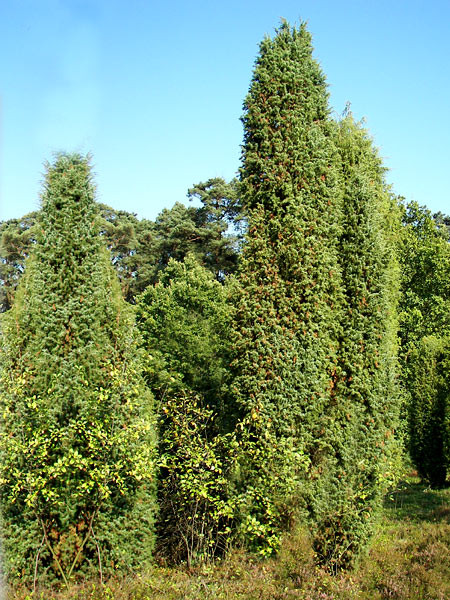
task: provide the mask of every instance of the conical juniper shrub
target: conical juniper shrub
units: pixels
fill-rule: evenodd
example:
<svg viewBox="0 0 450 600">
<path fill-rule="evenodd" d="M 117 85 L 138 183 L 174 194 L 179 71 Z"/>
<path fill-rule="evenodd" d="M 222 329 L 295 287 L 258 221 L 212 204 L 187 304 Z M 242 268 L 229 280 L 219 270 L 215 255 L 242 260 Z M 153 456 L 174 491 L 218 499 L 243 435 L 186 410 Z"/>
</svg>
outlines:
<svg viewBox="0 0 450 600">
<path fill-rule="evenodd" d="M 42 209 L 36 243 L 19 286 L 12 309 L 2 317 L 1 355 L 1 387 L 0 478 L 3 548 L 7 576 L 12 582 L 33 580 L 39 583 L 66 582 L 81 576 L 96 575 L 104 576 L 142 567 L 148 562 L 153 544 L 155 446 L 151 399 L 140 376 L 141 362 L 132 310 L 122 298 L 119 283 L 98 234 L 96 206 L 88 159 L 78 155 L 60 155 L 47 169 L 42 197 Z"/>
<path fill-rule="evenodd" d="M 399 226 L 399 214 L 384 183 L 384 169 L 371 140 L 364 129 L 357 125 L 349 114 L 336 127 L 336 143 L 339 149 L 343 193 L 343 225 L 340 240 L 339 260 L 344 294 L 344 310 L 342 314 L 342 337 L 340 342 L 338 366 L 331 385 L 331 400 L 327 408 L 330 424 L 326 434 L 335 456 L 335 469 L 330 469 L 325 498 L 315 498 L 315 519 L 318 523 L 314 546 L 319 558 L 333 570 L 350 565 L 370 537 L 383 493 L 395 474 L 399 448 L 395 435 L 398 423 L 399 395 L 396 383 L 396 305 L 398 282 L 398 271 L 394 254 L 393 237 Z"/>
<path fill-rule="evenodd" d="M 341 285 L 336 243 L 340 235 L 340 193 L 335 152 L 328 120 L 328 96 L 324 75 L 312 55 L 311 38 L 304 24 L 297 29 L 283 23 L 273 39 L 267 38 L 261 43 L 248 96 L 245 101 L 243 159 L 241 173 L 243 205 L 248 217 L 248 231 L 240 268 L 240 291 L 234 323 L 234 347 L 235 391 L 242 410 L 242 457 L 237 485 L 241 500 L 241 533 L 247 544 L 265 555 L 278 548 L 281 532 L 311 505 L 312 498 L 319 493 L 323 474 L 328 468 L 329 442 L 324 434 L 329 425 L 327 409 L 331 396 L 331 384 L 337 368 L 337 348 L 340 335 Z"/>
<path fill-rule="evenodd" d="M 402 385 L 405 395 L 405 421 L 408 425 L 406 445 L 416 466 L 423 479 L 438 487 L 445 478 L 445 462 L 449 463 L 450 457 L 444 439 L 448 439 L 450 423 L 447 417 L 442 418 L 450 409 L 438 407 L 445 397 L 444 387 L 448 385 L 448 373 L 441 382 L 441 375 L 445 373 L 445 365 L 448 361 L 448 340 L 450 332 L 450 247 L 447 228 L 438 225 L 430 211 L 414 202 L 402 205 L 402 232 L 398 246 L 402 278 L 399 305 L 399 326 L 400 349 L 399 355 L 402 377 Z"/>
<path fill-rule="evenodd" d="M 409 442 L 411 458 L 421 477 L 435 487 L 441 487 L 445 485 L 448 470 L 450 466 L 450 388 L 448 371 L 450 354 L 450 342 L 448 338 L 439 338 L 435 336 L 427 336 L 422 339 L 410 356 L 410 365 L 411 379 L 410 383 L 411 399 L 409 407 L 409 427 L 410 431 Z"/>
</svg>

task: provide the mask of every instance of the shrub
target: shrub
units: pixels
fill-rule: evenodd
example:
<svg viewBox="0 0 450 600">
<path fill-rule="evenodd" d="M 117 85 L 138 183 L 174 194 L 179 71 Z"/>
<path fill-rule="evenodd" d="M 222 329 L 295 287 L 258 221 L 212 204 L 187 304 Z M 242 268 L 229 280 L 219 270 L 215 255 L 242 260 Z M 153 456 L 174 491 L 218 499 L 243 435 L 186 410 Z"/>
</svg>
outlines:
<svg viewBox="0 0 450 600">
<path fill-rule="evenodd" d="M 2 318 L 1 353 L 1 388 L 0 481 L 3 548 L 7 573 L 10 580 L 68 581 L 79 575 L 123 572 L 147 561 L 153 544 L 155 445 L 151 397 L 146 390 L 140 373 L 142 360 L 136 349 L 138 341 L 132 309 L 122 299 L 119 283 L 98 235 L 97 213 L 88 160 L 78 155 L 60 155 L 47 169 L 36 243 L 15 297 L 14 306 Z"/>
<path fill-rule="evenodd" d="M 434 487 L 441 487 L 445 484 L 447 472 L 450 465 L 450 389 L 448 381 L 448 377 L 450 362 L 450 347 L 448 338 L 438 338 L 434 336 L 429 336 L 423 338 L 415 351 L 411 354 L 410 369 L 412 381 L 410 385 L 411 393 L 411 402 L 409 410 L 410 448 L 411 457 L 420 475 Z"/>
</svg>

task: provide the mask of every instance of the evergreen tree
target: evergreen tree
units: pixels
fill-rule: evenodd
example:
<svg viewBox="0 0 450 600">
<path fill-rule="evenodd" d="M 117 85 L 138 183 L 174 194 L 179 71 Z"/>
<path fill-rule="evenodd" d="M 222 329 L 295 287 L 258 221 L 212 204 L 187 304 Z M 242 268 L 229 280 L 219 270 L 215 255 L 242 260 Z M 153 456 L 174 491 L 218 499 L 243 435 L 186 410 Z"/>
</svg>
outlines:
<svg viewBox="0 0 450 600">
<path fill-rule="evenodd" d="M 450 349 L 449 338 L 438 338 L 434 336 L 423 337 L 410 357 L 411 369 L 409 416 L 409 447 L 412 460 L 422 478 L 427 481 L 434 487 L 443 487 L 446 482 L 447 472 L 450 466 L 450 388 L 449 381 Z"/>
<path fill-rule="evenodd" d="M 327 411 L 335 381 L 342 296 L 337 250 L 340 216 L 340 194 L 329 120 L 328 97 L 324 75 L 312 56 L 311 37 L 303 23 L 297 30 L 283 22 L 274 39 L 266 38 L 261 44 L 248 96 L 245 101 L 243 159 L 241 186 L 243 208 L 248 218 L 248 235 L 244 246 L 240 278 L 242 288 L 235 320 L 235 345 L 236 393 L 241 406 L 246 450 L 242 459 L 242 527 L 246 540 L 268 553 L 278 545 L 280 530 L 289 525 L 299 510 L 311 505 L 311 498 L 319 493 L 322 476 L 328 470 L 327 443 L 324 433 L 329 425 Z"/>
<path fill-rule="evenodd" d="M 242 216 L 242 209 L 240 199 L 240 182 L 235 178 L 227 183 L 223 178 L 217 177 L 198 183 L 188 190 L 188 198 L 192 200 L 196 199 L 200 200 L 202 204 L 201 211 L 204 221 L 209 223 L 226 224 L 236 227 L 240 221 Z"/>
<path fill-rule="evenodd" d="M 383 167 L 365 131 L 357 126 L 349 115 L 338 126 L 330 120 L 325 78 L 313 58 L 310 37 L 303 24 L 296 30 L 283 23 L 274 39 L 264 39 L 245 106 L 241 193 L 249 224 L 240 275 L 242 290 L 235 321 L 236 349 L 236 390 L 243 414 L 244 437 L 242 510 L 244 535 L 276 547 L 280 529 L 306 508 L 318 560 L 334 570 L 350 564 L 370 536 L 382 493 L 394 475 L 398 445 L 395 440 L 399 402 L 396 384 L 396 308 L 398 275 L 394 255 L 394 241 L 398 228 L 398 216 L 385 184 Z"/>
<path fill-rule="evenodd" d="M 449 435 L 448 408 L 448 379 L 445 375 L 445 366 L 448 362 L 448 341 L 450 334 L 450 246 L 446 224 L 447 218 L 442 215 L 431 215 L 430 211 L 414 202 L 402 205 L 402 233 L 398 246 L 401 271 L 401 292 L 399 304 L 400 363 L 406 407 L 404 418 L 407 423 L 407 444 L 413 461 L 421 476 L 435 486 L 443 485 L 450 459 L 447 442 Z"/>
<path fill-rule="evenodd" d="M 211 236 L 211 250 L 205 255 L 204 264 L 213 271 L 219 280 L 223 280 L 225 275 L 235 273 L 237 265 L 238 255 L 246 227 L 246 221 L 242 208 L 240 194 L 240 183 L 236 178 L 228 182 L 221 178 L 213 178 L 203 182 L 199 183 L 188 190 L 188 196 L 190 200 L 197 199 L 201 201 L 202 205 L 198 211 L 199 222 L 213 231 L 216 230 L 216 241 L 212 242 L 215 236 Z"/>
<path fill-rule="evenodd" d="M 398 274 L 394 242 L 399 229 L 399 214 L 384 181 L 384 169 L 367 131 L 355 123 L 350 114 L 336 125 L 335 141 L 340 153 L 339 160 L 343 193 L 342 216 L 342 233 L 340 238 L 339 257 L 344 297 L 338 367 L 334 375 L 330 401 L 327 410 L 329 422 L 326 433 L 334 459 L 334 469 L 329 470 L 325 496 L 314 498 L 315 518 L 318 522 L 315 547 L 321 559 L 335 570 L 352 562 L 371 535 L 379 506 L 387 485 L 395 478 L 395 458 L 400 456 L 395 434 L 398 425 L 399 397 L 396 381 L 397 372 L 396 349 Z"/>
<path fill-rule="evenodd" d="M 226 216 L 222 213 L 220 217 L 210 203 L 198 208 L 191 206 L 187 207 L 178 202 L 170 209 L 164 209 L 158 216 L 155 222 L 155 230 L 157 242 L 157 263 L 156 280 L 158 273 L 166 268 L 171 258 L 181 261 L 189 254 L 194 255 L 200 263 L 207 267 L 219 280 L 223 280 L 226 274 L 231 273 L 235 270 L 237 259 L 235 237 L 227 234 Z"/>
<path fill-rule="evenodd" d="M 153 539 L 154 485 L 154 441 L 151 402 L 140 375 L 141 363 L 137 350 L 138 340 L 132 311 L 122 298 L 118 281 L 100 237 L 98 214 L 88 160 L 78 155 L 60 155 L 47 169 L 35 245 L 16 294 L 13 308 L 2 317 L 1 356 L 1 386 L 0 481 L 3 545 L 7 572 L 10 578 L 68 581 L 81 574 L 121 572 L 146 565 L 150 557 Z"/>
<path fill-rule="evenodd" d="M 35 225 L 37 217 L 37 212 L 32 212 L 19 219 L 13 219 L 0 223 L 0 313 L 10 309 L 16 288 L 24 270 L 24 263 L 26 258 L 29 254 L 31 246 L 35 241 Z"/>
<path fill-rule="evenodd" d="M 156 238 L 153 222 L 146 219 L 139 220 L 135 214 L 126 211 L 113 209 L 102 203 L 99 207 L 102 218 L 101 233 L 110 252 L 110 258 L 119 278 L 124 298 L 130 303 L 134 303 L 135 296 L 144 290 L 150 282 L 154 280 L 155 274 L 155 265 L 158 260 Z"/>
</svg>

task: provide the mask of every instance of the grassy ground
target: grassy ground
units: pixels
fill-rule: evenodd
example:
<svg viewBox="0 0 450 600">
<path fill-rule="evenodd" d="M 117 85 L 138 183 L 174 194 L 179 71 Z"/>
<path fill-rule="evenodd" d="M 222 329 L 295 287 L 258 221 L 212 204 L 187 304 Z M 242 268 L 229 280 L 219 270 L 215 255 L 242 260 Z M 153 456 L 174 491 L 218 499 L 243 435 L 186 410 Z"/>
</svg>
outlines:
<svg viewBox="0 0 450 600">
<path fill-rule="evenodd" d="M 368 552 L 354 571 L 333 577 L 315 567 L 307 537 L 303 534 L 298 534 L 287 539 L 278 558 L 260 562 L 241 551 L 233 552 L 222 562 L 189 572 L 182 568 L 174 569 L 156 567 L 144 577 L 110 582 L 103 586 L 91 583 L 58 593 L 40 590 L 34 595 L 26 590 L 17 590 L 8 596 L 8 600 L 57 600 L 304 600 L 447 600 L 450 596 L 450 490 L 432 490 L 419 483 L 417 479 L 410 477 L 386 498 L 381 526 Z"/>
</svg>

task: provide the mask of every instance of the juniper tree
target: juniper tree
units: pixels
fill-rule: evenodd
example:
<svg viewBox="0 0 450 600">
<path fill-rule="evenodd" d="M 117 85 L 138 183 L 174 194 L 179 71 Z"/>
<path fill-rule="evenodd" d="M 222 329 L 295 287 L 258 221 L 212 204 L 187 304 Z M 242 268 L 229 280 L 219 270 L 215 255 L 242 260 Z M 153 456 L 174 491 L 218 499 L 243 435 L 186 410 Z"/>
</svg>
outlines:
<svg viewBox="0 0 450 600">
<path fill-rule="evenodd" d="M 341 287 L 336 241 L 340 231 L 340 194 L 335 163 L 336 153 L 330 136 L 328 98 L 324 74 L 312 56 L 311 38 L 304 23 L 297 29 L 283 23 L 273 39 L 267 38 L 261 43 L 249 92 L 244 104 L 244 138 L 241 177 L 242 203 L 248 219 L 248 235 L 244 246 L 240 278 L 242 289 L 235 320 L 235 347 L 236 391 L 243 415 L 243 427 L 247 431 L 246 448 L 242 464 L 243 492 L 242 507 L 244 536 L 266 552 L 278 546 L 280 529 L 288 525 L 298 511 L 310 504 L 312 495 L 317 493 L 328 462 L 324 432 L 329 425 L 326 409 L 331 399 L 336 374 L 340 319 Z"/>
<path fill-rule="evenodd" d="M 445 376 L 445 366 L 448 362 L 448 341 L 450 333 L 450 245 L 448 240 L 447 217 L 439 214 L 432 216 L 429 210 L 412 201 L 401 205 L 403 226 L 398 246 L 401 271 L 401 293 L 399 303 L 400 364 L 406 408 L 404 417 L 407 424 L 407 446 L 414 464 L 423 478 L 436 486 L 443 485 L 450 459 L 448 452 L 449 426 L 448 413 L 448 380 Z"/>
<path fill-rule="evenodd" d="M 409 448 L 412 460 L 422 478 L 430 483 L 434 487 L 445 487 L 447 472 L 450 467 L 450 387 L 449 383 L 450 347 L 449 338 L 438 338 L 434 336 L 427 336 L 422 338 L 410 355 L 410 363 L 411 380 L 409 386 L 411 396 L 408 408 L 409 428 L 410 432 L 409 441 Z"/>
<path fill-rule="evenodd" d="M 384 180 L 385 169 L 367 132 L 349 115 L 336 125 L 335 141 L 339 151 L 338 163 L 340 167 L 343 194 L 342 215 L 342 231 L 339 242 L 339 257 L 343 291 L 342 332 L 339 347 L 339 359 L 327 412 L 329 420 L 326 437 L 332 449 L 334 468 L 329 470 L 329 481 L 322 487 L 327 493 L 314 499 L 314 518 L 318 522 L 314 544 L 320 559 L 334 569 L 350 564 L 370 537 L 383 493 L 395 474 L 395 457 L 399 456 L 395 434 L 398 425 L 399 393 L 397 388 L 396 333 L 396 305 L 399 282 L 394 243 L 399 229 L 399 213 Z"/>
<path fill-rule="evenodd" d="M 1 477 L 0 481 L 3 545 L 8 576 L 14 578 L 67 581 L 81 574 L 121 572 L 147 563 L 152 546 L 154 446 L 151 400 L 143 384 L 137 337 L 132 310 L 122 299 L 119 282 L 98 234 L 99 223 L 88 159 L 77 155 L 60 155 L 47 169 L 42 197 L 42 210 L 37 226 L 36 243 L 29 258 L 12 307 L 2 318 L 1 355 Z"/>
</svg>

